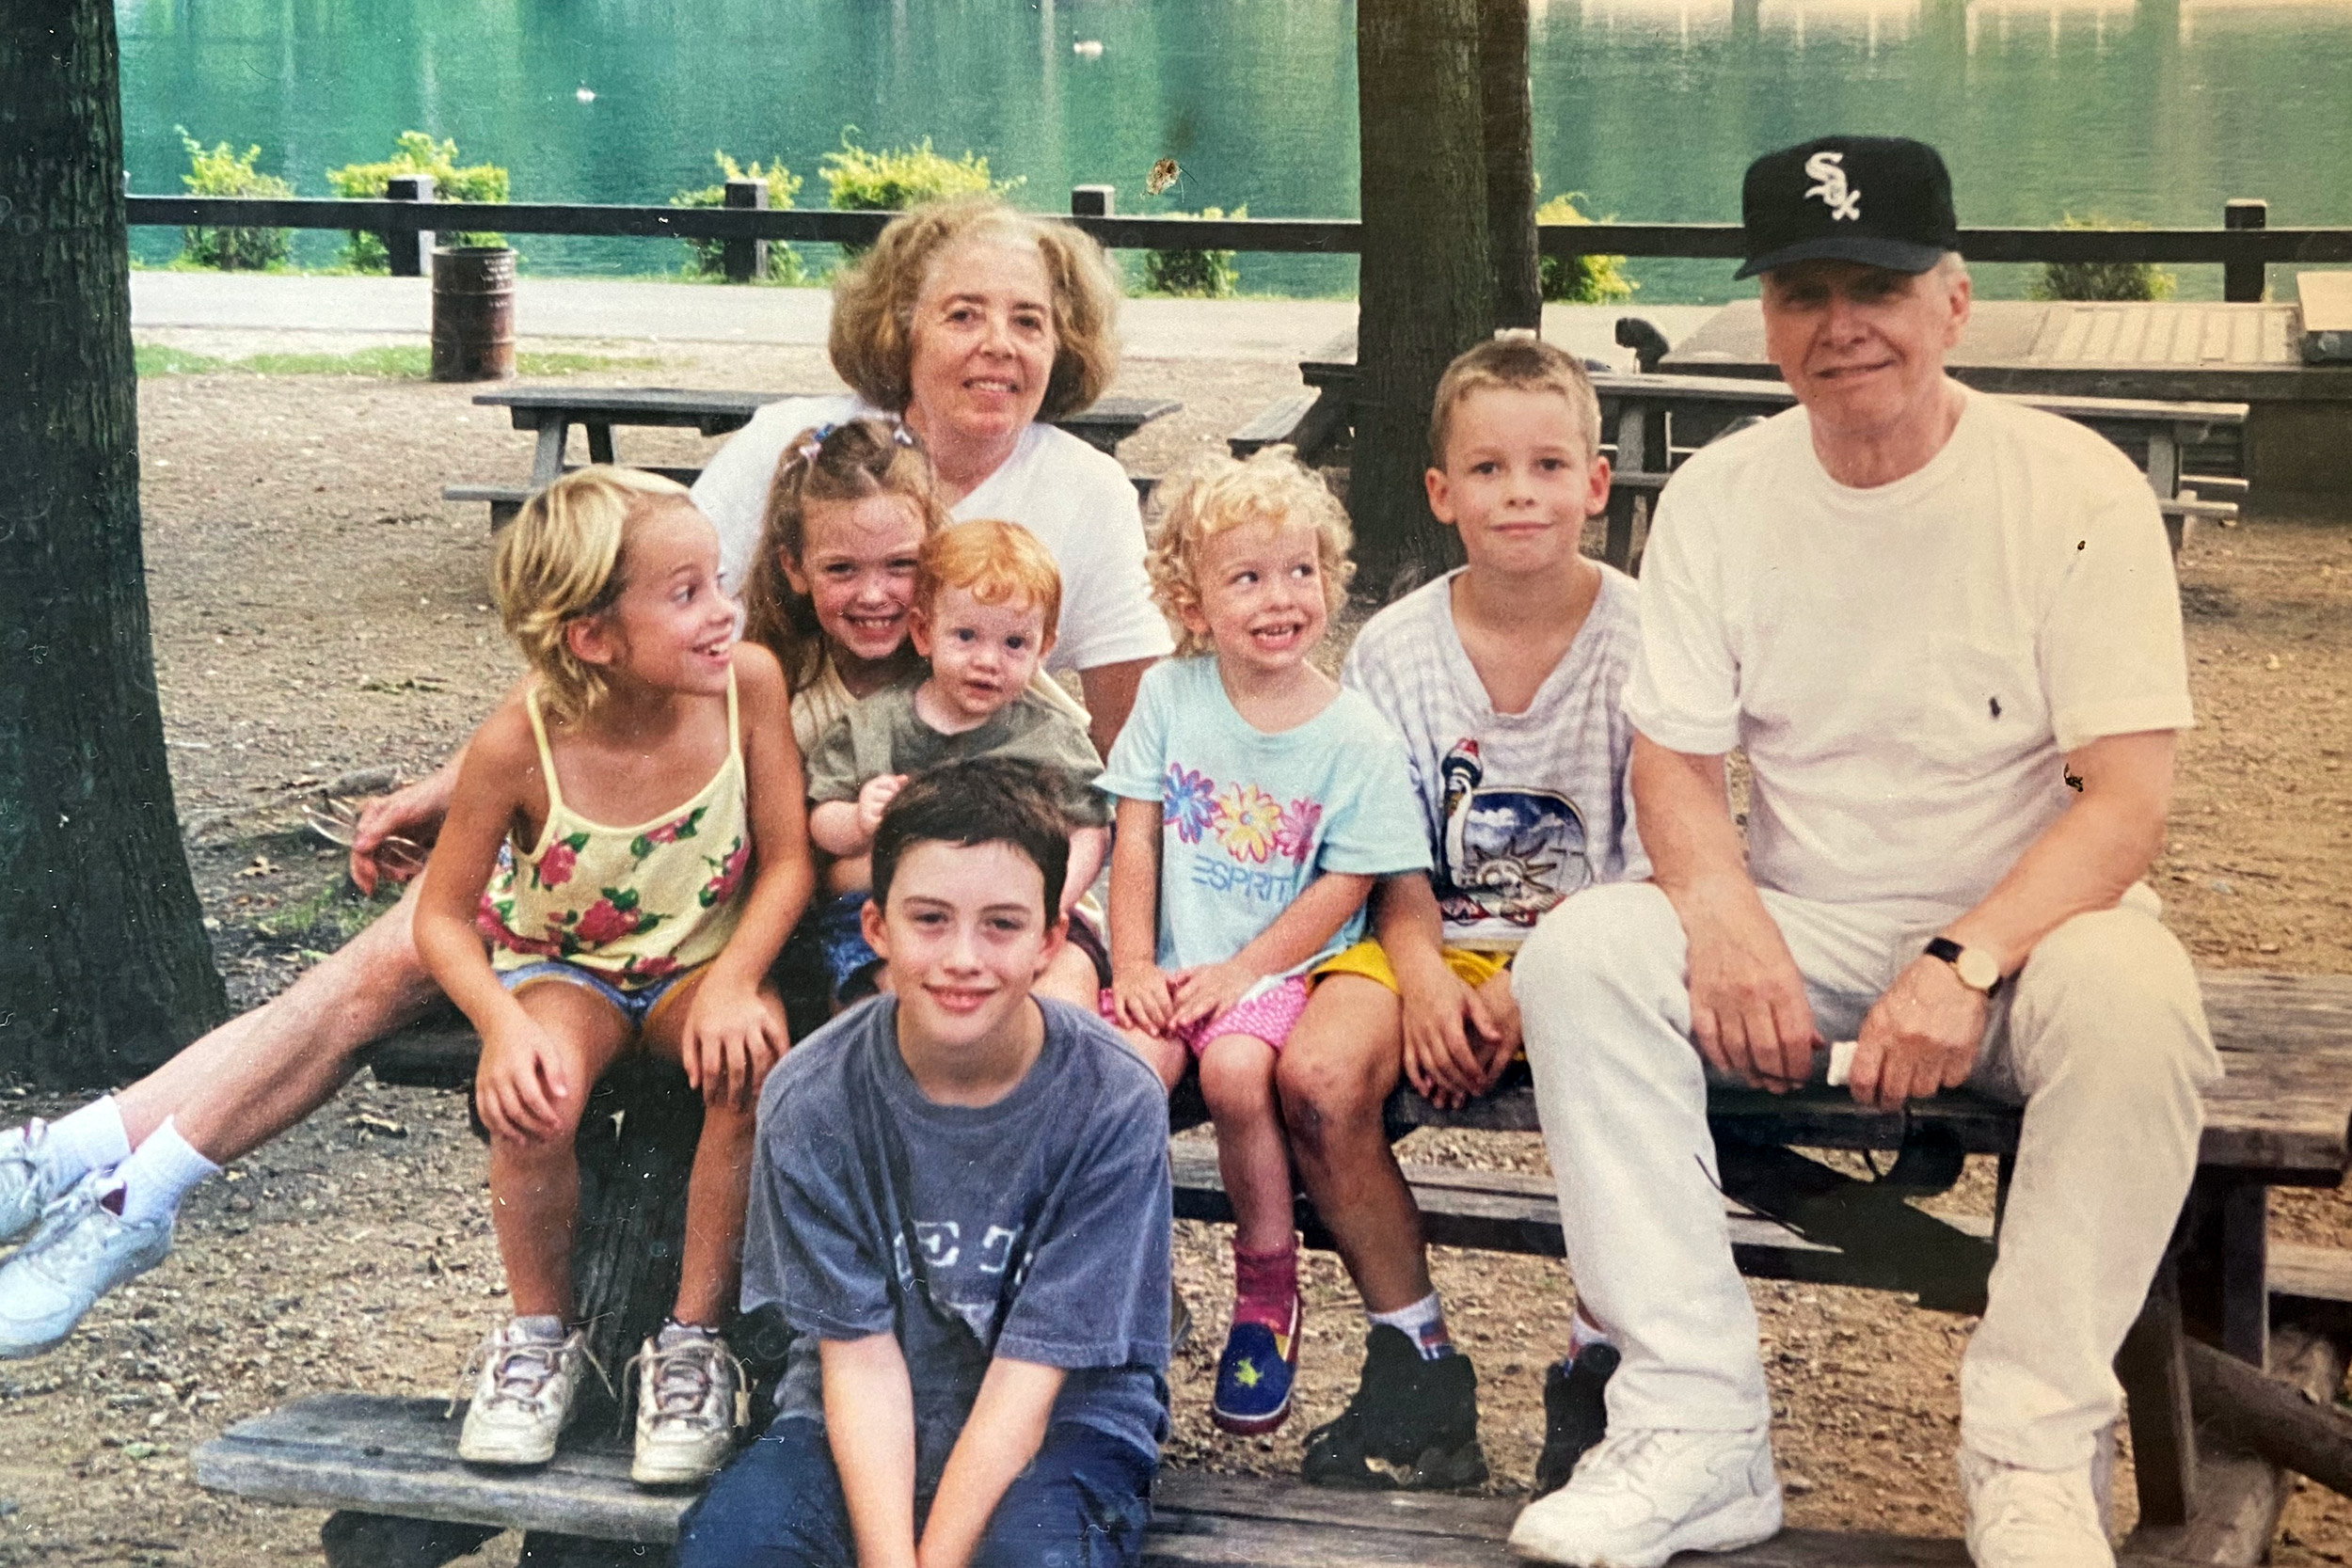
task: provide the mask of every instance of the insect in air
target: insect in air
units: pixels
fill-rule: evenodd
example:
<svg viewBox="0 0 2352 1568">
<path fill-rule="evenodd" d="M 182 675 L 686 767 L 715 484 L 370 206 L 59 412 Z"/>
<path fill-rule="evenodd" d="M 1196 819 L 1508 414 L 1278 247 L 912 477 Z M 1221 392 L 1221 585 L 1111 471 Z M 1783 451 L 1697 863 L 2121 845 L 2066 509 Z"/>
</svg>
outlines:
<svg viewBox="0 0 2352 1568">
<path fill-rule="evenodd" d="M 1145 194 L 1155 197 L 1161 195 L 1182 178 L 1183 171 L 1174 158 L 1163 158 L 1154 163 L 1148 175 L 1145 183 Z"/>
</svg>

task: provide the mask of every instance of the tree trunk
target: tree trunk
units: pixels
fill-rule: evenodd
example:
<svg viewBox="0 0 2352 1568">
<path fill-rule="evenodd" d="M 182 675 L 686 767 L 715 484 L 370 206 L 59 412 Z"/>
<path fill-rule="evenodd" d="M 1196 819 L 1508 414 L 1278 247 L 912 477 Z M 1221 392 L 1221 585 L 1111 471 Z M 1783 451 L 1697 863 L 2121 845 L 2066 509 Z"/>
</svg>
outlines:
<svg viewBox="0 0 2352 1568">
<path fill-rule="evenodd" d="M 1529 9 L 1527 0 L 1486 0 L 1482 7 L 1480 66 L 1490 243 L 1495 281 L 1495 314 L 1497 326 L 1540 329 L 1541 303 L 1533 154 Z"/>
<path fill-rule="evenodd" d="M 1424 580 L 1456 558 L 1454 542 L 1427 511 L 1422 480 L 1432 393 L 1446 362 L 1493 330 L 1494 283 L 1487 232 L 1488 201 L 1478 70 L 1480 29 L 1477 0 L 1383 0 L 1358 9 L 1362 250 L 1360 275 L 1356 427 L 1349 500 L 1357 532 L 1358 594 L 1376 603 Z"/>
<path fill-rule="evenodd" d="M 174 811 L 153 673 L 141 539 L 116 29 L 111 0 L 61 0 L 0 8 L 0 1071 L 61 1085 L 102 1085 L 158 1063 L 226 1012 Z"/>
</svg>

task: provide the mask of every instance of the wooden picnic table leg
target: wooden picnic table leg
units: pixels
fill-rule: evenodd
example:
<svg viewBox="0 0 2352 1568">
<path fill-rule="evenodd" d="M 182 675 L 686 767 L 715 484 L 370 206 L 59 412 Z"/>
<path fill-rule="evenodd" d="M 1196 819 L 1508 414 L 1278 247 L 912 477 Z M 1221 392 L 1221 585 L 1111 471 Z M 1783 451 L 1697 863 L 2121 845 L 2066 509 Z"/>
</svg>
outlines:
<svg viewBox="0 0 2352 1568">
<path fill-rule="evenodd" d="M 1628 398 L 1620 402 L 1616 436 L 1615 471 L 1623 473 L 1645 473 L 1648 427 L 1653 413 L 1646 400 Z M 1603 559 L 1620 571 L 1631 571 L 1635 513 L 1639 493 L 1629 488 L 1613 490 L 1608 506 Z"/>
<path fill-rule="evenodd" d="M 543 489 L 561 476 L 570 420 L 561 413 L 549 412 L 538 428 L 532 482 L 533 489 Z"/>
<path fill-rule="evenodd" d="M 2173 1528 L 2186 1524 L 2197 1496 L 2198 1462 L 2176 1265 L 2169 1257 L 2159 1269 L 2141 1313 L 2117 1356 L 2116 1372 L 2126 1392 L 2141 1527 Z"/>
<path fill-rule="evenodd" d="M 2152 426 L 2149 430 L 2149 447 L 2147 475 L 2150 485 L 2160 501 L 2173 499 L 2179 489 L 2181 440 L 2176 427 Z"/>
<path fill-rule="evenodd" d="M 2189 1331 L 2259 1369 L 2267 1365 L 2269 1332 L 2266 1233 L 2268 1186 L 2253 1181 L 2226 1180 L 2217 1175 L 2199 1177 L 2184 1218 L 2185 1243 L 2181 1255 L 2181 1299 Z"/>
<path fill-rule="evenodd" d="M 601 420 L 588 420 L 585 425 L 589 452 L 592 463 L 609 465 L 614 463 L 612 422 Z"/>
<path fill-rule="evenodd" d="M 336 1511 L 320 1528 L 322 1553 L 329 1568 L 436 1568 L 473 1552 L 501 1531 L 498 1527 L 458 1524 L 352 1511 Z"/>
</svg>

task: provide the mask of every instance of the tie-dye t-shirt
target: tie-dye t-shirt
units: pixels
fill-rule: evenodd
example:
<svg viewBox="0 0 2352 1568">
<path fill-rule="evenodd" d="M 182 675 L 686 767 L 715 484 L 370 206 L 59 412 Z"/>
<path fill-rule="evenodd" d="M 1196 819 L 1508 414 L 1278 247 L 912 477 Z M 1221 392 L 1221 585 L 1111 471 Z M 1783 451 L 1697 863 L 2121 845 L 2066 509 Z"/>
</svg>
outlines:
<svg viewBox="0 0 2352 1568">
<path fill-rule="evenodd" d="M 1280 734 L 1263 734 L 1240 716 L 1224 690 L 1214 657 L 1165 660 L 1148 671 L 1098 787 L 1116 797 L 1160 801 L 1162 816 L 1157 963 L 1168 972 L 1230 959 L 1268 926 L 1311 880 L 1326 872 L 1382 876 L 1429 867 L 1428 841 L 1409 782 L 1403 739 L 1360 693 L 1343 689 L 1315 718 Z M 1295 974 L 1360 938 L 1366 920 L 1360 910 L 1326 947 Z"/>
</svg>

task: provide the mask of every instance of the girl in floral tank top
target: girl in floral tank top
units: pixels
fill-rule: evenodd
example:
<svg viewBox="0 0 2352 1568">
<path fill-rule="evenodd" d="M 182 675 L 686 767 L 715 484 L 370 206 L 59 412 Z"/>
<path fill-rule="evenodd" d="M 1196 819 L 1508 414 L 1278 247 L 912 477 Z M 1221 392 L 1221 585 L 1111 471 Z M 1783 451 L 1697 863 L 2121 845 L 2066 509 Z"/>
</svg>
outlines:
<svg viewBox="0 0 2352 1568">
<path fill-rule="evenodd" d="M 485 1340 L 458 1452 L 477 1464 L 538 1464 L 551 1456 L 585 1360 L 568 1272 L 579 1182 L 573 1139 L 590 1087 L 623 1053 L 640 1049 L 680 1064 L 706 1105 L 690 1182 L 680 1283 L 671 1321 L 640 1353 L 635 1477 L 651 1484 L 699 1481 L 729 1452 L 740 1371 L 715 1331 L 735 1298 L 758 1086 L 787 1043 L 783 1009 L 766 974 L 812 890 L 813 875 L 783 672 L 768 650 L 736 640 L 737 608 L 720 586 L 717 535 L 680 485 L 639 471 L 592 467 L 565 477 L 529 501 L 500 541 L 495 573 L 501 618 L 533 672 L 522 699 L 496 712 L 468 745 L 447 821 L 426 872 L 414 937 L 427 969 L 482 1035 L 474 1101 L 490 1140 L 492 1216 L 516 1313 Z"/>
</svg>

